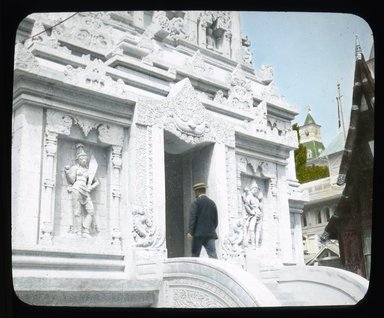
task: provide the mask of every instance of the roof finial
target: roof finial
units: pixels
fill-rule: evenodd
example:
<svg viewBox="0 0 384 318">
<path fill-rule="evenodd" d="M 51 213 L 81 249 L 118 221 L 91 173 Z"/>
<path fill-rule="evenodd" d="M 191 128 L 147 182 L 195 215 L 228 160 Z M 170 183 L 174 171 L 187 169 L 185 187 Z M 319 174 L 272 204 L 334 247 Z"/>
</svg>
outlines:
<svg viewBox="0 0 384 318">
<path fill-rule="evenodd" d="M 310 112 L 311 114 L 311 110 L 312 110 L 310 105 L 308 105 L 307 109 L 309 114 Z"/>
<path fill-rule="evenodd" d="M 359 40 L 358 35 L 355 35 L 355 54 L 356 60 L 361 60 L 362 58 L 362 51 Z"/>
</svg>

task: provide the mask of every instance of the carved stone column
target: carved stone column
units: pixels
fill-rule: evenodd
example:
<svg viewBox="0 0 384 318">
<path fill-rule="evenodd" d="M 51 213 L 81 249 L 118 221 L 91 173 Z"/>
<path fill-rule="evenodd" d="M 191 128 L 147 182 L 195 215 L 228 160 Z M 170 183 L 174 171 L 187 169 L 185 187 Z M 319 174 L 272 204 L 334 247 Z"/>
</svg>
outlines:
<svg viewBox="0 0 384 318">
<path fill-rule="evenodd" d="M 287 179 L 285 173 L 285 167 L 277 164 L 277 177 L 276 190 L 278 194 L 276 197 L 277 201 L 277 205 L 276 210 L 278 213 L 278 224 L 277 231 L 276 252 L 276 256 L 280 258 L 283 263 L 292 263 L 292 242 L 290 230 L 290 217 L 288 195 L 289 187 Z"/>
<path fill-rule="evenodd" d="M 207 26 L 206 22 L 202 21 L 200 21 L 198 28 L 198 45 L 202 47 L 206 48 L 206 43 L 207 39 L 206 34 L 207 30 Z"/>
<path fill-rule="evenodd" d="M 241 215 L 241 210 L 239 210 L 238 203 L 238 197 L 237 193 L 240 192 L 241 181 L 237 179 L 241 176 L 237 174 L 236 167 L 236 155 L 235 148 L 230 146 L 226 146 L 226 157 L 225 155 L 226 161 L 227 190 L 228 204 L 228 210 L 231 218 L 237 218 Z"/>
<path fill-rule="evenodd" d="M 44 146 L 45 152 L 43 160 L 43 185 L 41 203 L 40 228 L 39 239 L 39 243 L 46 244 L 51 242 L 53 235 L 53 229 L 54 225 L 53 220 L 54 193 L 56 164 L 57 142 L 58 134 L 47 129 L 45 135 L 45 142 Z"/>
<path fill-rule="evenodd" d="M 232 35 L 229 31 L 224 33 L 224 37 L 222 47 L 222 51 L 224 55 L 224 56 L 231 57 L 231 45 Z"/>
<path fill-rule="evenodd" d="M 122 246 L 122 235 L 120 227 L 120 213 L 121 191 L 120 177 L 122 165 L 122 153 L 124 137 L 124 132 L 122 127 L 111 125 L 101 124 L 103 125 L 98 126 L 99 137 L 100 141 L 111 145 L 111 161 L 109 167 L 110 192 L 109 221 L 111 240 L 111 244 L 119 250 Z"/>
<path fill-rule="evenodd" d="M 111 176 L 111 194 L 112 200 L 110 214 L 110 231 L 112 238 L 111 244 L 116 247 L 122 248 L 121 247 L 122 240 L 119 222 L 120 218 L 120 201 L 121 197 L 120 184 L 120 176 L 122 164 L 122 146 L 112 146 L 111 155 L 112 168 L 113 170 Z"/>
</svg>

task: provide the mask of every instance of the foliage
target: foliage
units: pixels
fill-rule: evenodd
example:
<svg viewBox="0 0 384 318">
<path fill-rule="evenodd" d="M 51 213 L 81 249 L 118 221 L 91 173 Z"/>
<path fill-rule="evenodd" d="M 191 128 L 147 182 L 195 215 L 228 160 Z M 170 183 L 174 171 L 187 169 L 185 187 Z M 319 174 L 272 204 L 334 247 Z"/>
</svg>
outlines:
<svg viewBox="0 0 384 318">
<path fill-rule="evenodd" d="M 305 146 L 300 143 L 299 128 L 298 124 L 294 124 L 292 128 L 296 131 L 298 136 L 299 146 L 294 152 L 296 172 L 296 177 L 300 183 L 304 183 L 319 179 L 324 178 L 329 176 L 329 168 L 326 166 L 314 166 L 316 165 L 308 166 L 306 165 L 307 159 L 307 151 Z"/>
<path fill-rule="evenodd" d="M 300 183 L 304 183 L 319 179 L 324 178 L 329 176 L 329 170 L 327 166 L 317 166 L 313 165 L 309 167 L 305 166 L 298 171 L 297 172 L 297 178 Z"/>
</svg>

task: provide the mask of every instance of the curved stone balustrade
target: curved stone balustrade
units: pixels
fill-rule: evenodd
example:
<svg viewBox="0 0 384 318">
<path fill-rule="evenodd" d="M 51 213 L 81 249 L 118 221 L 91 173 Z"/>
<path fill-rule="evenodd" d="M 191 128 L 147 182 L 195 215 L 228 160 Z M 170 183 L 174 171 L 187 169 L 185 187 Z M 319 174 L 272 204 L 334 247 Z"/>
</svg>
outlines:
<svg viewBox="0 0 384 318">
<path fill-rule="evenodd" d="M 185 258 L 172 258 L 164 260 L 163 275 L 163 284 L 159 298 L 159 307 L 171 307 L 175 308 L 186 307 L 200 308 L 231 307 L 265 307 L 280 306 L 280 304 L 270 290 L 255 276 L 238 267 L 216 259 L 183 257 Z"/>
<path fill-rule="evenodd" d="M 341 269 L 323 266 L 290 266 L 275 270 L 266 271 L 260 273 L 260 277 L 267 287 L 273 291 L 274 296 L 280 301 L 282 306 L 320 306 L 343 305 L 355 305 L 365 297 L 369 286 L 369 281 L 362 277 L 354 273 Z"/>
</svg>

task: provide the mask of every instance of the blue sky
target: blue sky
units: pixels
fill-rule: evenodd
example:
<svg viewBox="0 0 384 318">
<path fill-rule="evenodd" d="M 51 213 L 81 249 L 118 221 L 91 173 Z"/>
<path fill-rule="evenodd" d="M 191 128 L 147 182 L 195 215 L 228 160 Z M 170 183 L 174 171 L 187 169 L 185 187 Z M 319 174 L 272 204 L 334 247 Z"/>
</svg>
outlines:
<svg viewBox="0 0 384 318">
<path fill-rule="evenodd" d="M 374 34 L 368 23 L 358 15 L 339 13 L 291 12 L 263 12 L 249 11 L 240 13 L 242 35 L 247 35 L 251 42 L 251 48 L 253 56 L 253 66 L 257 69 L 264 64 L 271 64 L 273 67 L 275 84 L 290 105 L 296 107 L 299 112 L 293 122 L 303 125 L 307 112 L 308 105 L 311 105 L 311 113 L 314 119 L 321 127 L 321 132 L 323 143 L 326 147 L 336 135 L 338 127 L 336 95 L 338 97 L 337 83 L 340 82 L 340 92 L 346 128 L 348 128 L 352 98 L 352 93 L 355 59 L 355 36 L 358 35 L 361 47 L 366 60 L 369 58 L 374 39 Z"/>
</svg>

